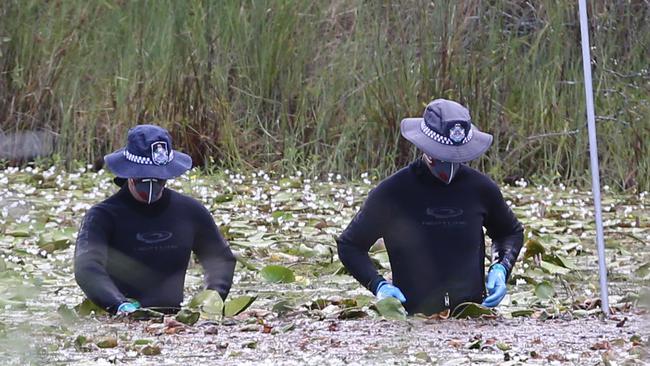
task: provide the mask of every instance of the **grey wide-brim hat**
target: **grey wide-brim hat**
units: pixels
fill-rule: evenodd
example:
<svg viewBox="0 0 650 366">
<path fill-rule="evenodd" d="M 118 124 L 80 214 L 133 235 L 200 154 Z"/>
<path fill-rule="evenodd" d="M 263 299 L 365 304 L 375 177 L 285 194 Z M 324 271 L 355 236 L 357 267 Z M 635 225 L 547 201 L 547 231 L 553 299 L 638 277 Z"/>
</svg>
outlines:
<svg viewBox="0 0 650 366">
<path fill-rule="evenodd" d="M 422 118 L 406 118 L 401 121 L 401 135 L 408 140 L 430 157 L 443 161 L 459 163 L 471 161 L 479 157 L 488 150 L 493 140 L 493 135 L 482 132 L 472 124 L 470 114 L 467 108 L 456 102 L 443 99 L 436 99 L 427 105 Z"/>
<path fill-rule="evenodd" d="M 177 177 L 181 175 L 192 167 L 192 160 L 190 156 L 181 152 L 172 149 L 171 135 L 164 128 L 153 125 L 138 125 L 128 131 L 126 146 L 104 157 L 106 165 L 118 178 L 146 178 L 169 179 Z"/>
</svg>

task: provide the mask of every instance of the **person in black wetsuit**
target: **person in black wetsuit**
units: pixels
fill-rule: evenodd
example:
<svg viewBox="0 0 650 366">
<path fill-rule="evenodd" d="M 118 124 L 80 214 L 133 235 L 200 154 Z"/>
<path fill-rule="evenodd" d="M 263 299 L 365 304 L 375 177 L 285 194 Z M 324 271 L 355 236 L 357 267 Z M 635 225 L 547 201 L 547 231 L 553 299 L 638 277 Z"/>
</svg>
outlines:
<svg viewBox="0 0 650 366">
<path fill-rule="evenodd" d="M 477 129 L 471 122 L 469 110 L 454 101 L 439 99 L 432 102 L 426 107 L 423 118 L 406 118 L 401 123 L 401 134 L 423 152 L 423 156 L 384 180 L 370 192 L 363 206 L 337 240 L 339 258 L 354 278 L 380 298 L 395 297 L 402 302 L 409 313 L 431 314 L 454 308 L 464 302 L 475 302 L 491 307 L 497 306 L 506 294 L 506 280 L 511 272 L 523 243 L 523 228 L 506 203 L 497 185 L 485 175 L 462 163 L 478 158 L 488 149 L 492 142 L 492 136 Z M 392 284 L 381 277 L 368 255 L 368 250 L 379 238 L 383 238 L 392 269 Z M 485 244 L 483 227 L 492 241 L 493 264 L 489 268 L 487 282 L 485 284 Z"/>
<path fill-rule="evenodd" d="M 220 233 L 209 211 L 198 201 L 165 187 L 166 180 L 179 176 L 191 168 L 191 158 L 187 155 L 172 149 L 171 137 L 165 129 L 151 125 L 138 125 L 129 131 L 127 146 L 105 157 L 106 166 L 116 175 L 115 182 L 122 187 L 118 192 L 104 201 L 95 205 L 86 213 L 77 238 L 74 261 L 75 279 L 88 298 L 96 304 L 112 313 L 129 313 L 140 307 L 162 307 L 172 311 L 179 308 L 183 298 L 185 274 L 190 260 L 191 252 L 195 253 L 204 270 L 206 288 L 215 290 L 225 299 L 231 287 L 235 264 L 235 259 L 227 243 Z"/>
</svg>

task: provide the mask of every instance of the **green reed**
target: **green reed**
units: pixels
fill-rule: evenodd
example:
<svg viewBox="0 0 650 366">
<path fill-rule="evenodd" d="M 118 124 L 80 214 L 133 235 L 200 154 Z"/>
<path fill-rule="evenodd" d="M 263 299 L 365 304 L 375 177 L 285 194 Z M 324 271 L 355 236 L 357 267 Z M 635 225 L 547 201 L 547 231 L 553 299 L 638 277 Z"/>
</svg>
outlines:
<svg viewBox="0 0 650 366">
<path fill-rule="evenodd" d="M 126 129 L 137 123 L 154 123 L 168 127 L 180 148 L 190 153 L 198 164 L 244 169 L 260 167 L 283 171 L 304 170 L 314 174 L 333 171 L 349 174 L 371 171 L 384 176 L 414 158 L 416 150 L 399 136 L 400 118 L 420 115 L 427 101 L 440 97 L 455 99 L 469 106 L 477 126 L 495 135 L 494 147 L 474 164 L 499 180 L 511 181 L 523 177 L 543 182 L 561 181 L 579 185 L 590 181 L 577 8 L 573 2 L 554 0 L 527 2 L 511 0 L 479 1 L 250 0 L 246 1 L 187 0 L 87 1 L 6 0 L 0 6 L 0 128 L 6 133 L 21 130 L 47 130 L 57 134 L 57 154 L 70 162 L 95 160 L 123 144 Z M 604 182 L 621 189 L 650 190 L 649 140 L 650 136 L 650 50 L 650 11 L 646 1 L 591 1 L 591 33 L 601 169 Z"/>
</svg>

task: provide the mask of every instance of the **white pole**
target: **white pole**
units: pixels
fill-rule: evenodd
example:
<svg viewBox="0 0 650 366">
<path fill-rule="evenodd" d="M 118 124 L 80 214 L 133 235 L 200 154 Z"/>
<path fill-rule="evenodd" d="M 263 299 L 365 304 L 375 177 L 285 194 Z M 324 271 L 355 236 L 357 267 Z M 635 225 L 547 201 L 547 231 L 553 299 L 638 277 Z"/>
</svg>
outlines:
<svg viewBox="0 0 650 366">
<path fill-rule="evenodd" d="M 592 189 L 594 200 L 596 228 L 596 238 L 599 261 L 599 270 L 601 301 L 601 309 L 606 316 L 609 317 L 608 291 L 603 227 L 602 222 L 599 169 L 594 108 L 592 82 L 590 49 L 586 0 L 579 0 L 579 9 L 584 79 L 586 98 L 586 106 L 588 125 L 588 131 L 590 151 L 592 182 Z"/>
</svg>

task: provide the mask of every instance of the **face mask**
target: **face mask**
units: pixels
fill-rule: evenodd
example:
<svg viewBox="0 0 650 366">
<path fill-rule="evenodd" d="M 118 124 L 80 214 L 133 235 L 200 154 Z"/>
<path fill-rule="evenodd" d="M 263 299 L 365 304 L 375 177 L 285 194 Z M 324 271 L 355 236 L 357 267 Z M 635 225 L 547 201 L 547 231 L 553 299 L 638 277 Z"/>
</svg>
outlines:
<svg viewBox="0 0 650 366">
<path fill-rule="evenodd" d="M 162 191 L 163 191 L 166 180 L 159 179 L 155 178 L 141 178 L 139 179 L 132 179 L 133 187 L 138 197 L 148 204 L 150 204 L 158 200 L 162 195 Z"/>
<path fill-rule="evenodd" d="M 460 163 L 455 163 L 447 162 L 431 158 L 430 156 L 424 155 L 424 159 L 428 167 L 434 176 L 435 176 L 446 184 L 450 184 L 460 167 Z"/>
</svg>

